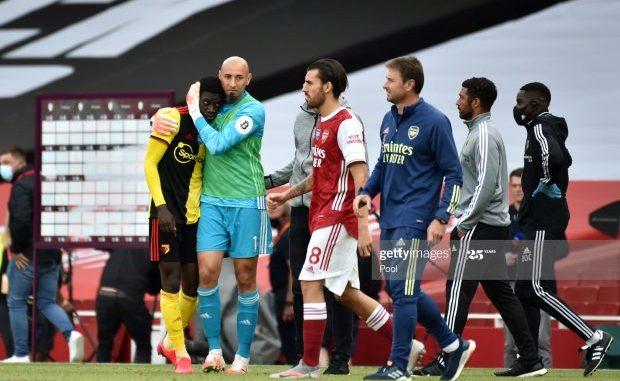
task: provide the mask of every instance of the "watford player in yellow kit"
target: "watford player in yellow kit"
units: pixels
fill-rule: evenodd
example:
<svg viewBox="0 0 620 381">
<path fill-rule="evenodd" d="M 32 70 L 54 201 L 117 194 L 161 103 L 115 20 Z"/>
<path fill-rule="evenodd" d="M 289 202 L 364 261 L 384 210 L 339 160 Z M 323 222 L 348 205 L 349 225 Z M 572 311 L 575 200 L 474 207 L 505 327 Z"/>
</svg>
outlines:
<svg viewBox="0 0 620 381">
<path fill-rule="evenodd" d="M 165 135 L 154 132 L 150 135 L 145 162 L 145 174 L 148 187 L 152 198 L 150 206 L 150 244 L 151 260 L 159 262 L 162 288 L 160 306 L 167 334 L 157 347 L 158 353 L 168 358 L 172 363 L 176 373 L 192 373 L 191 359 L 185 347 L 183 331 L 196 311 L 197 301 L 198 272 L 196 247 L 197 223 L 200 216 L 200 199 L 202 183 L 202 170 L 205 157 L 205 148 L 200 139 L 187 107 L 170 108 L 169 115 L 178 121 L 179 128 L 176 133 Z M 224 99 L 224 94 L 218 77 L 212 76 L 201 80 L 199 105 L 200 111 L 207 121 L 212 122 L 215 118 Z"/>
</svg>

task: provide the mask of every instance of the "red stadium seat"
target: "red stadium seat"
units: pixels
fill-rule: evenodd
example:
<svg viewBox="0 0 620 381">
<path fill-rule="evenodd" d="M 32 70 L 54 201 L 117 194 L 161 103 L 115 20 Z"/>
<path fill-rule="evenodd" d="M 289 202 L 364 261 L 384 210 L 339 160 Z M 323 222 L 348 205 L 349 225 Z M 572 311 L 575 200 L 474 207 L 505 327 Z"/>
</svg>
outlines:
<svg viewBox="0 0 620 381">
<path fill-rule="evenodd" d="M 598 315 L 617 316 L 620 308 L 620 303 L 616 302 L 611 303 L 601 302 L 595 303 L 589 303 L 587 307 L 588 312 L 586 313 L 589 315 Z"/>
<path fill-rule="evenodd" d="M 475 300 L 471 303 L 470 307 L 469 312 L 478 313 L 484 313 L 495 312 L 495 308 L 490 301 L 475 301 Z"/>
<path fill-rule="evenodd" d="M 600 281 L 597 280 L 581 279 L 579 283 L 579 287 L 591 288 L 594 287 L 599 287 L 599 285 Z"/>
<path fill-rule="evenodd" d="M 575 287 L 579 286 L 580 282 L 583 282 L 577 277 L 574 279 L 566 279 L 558 280 L 557 283 L 558 288 Z"/>
<path fill-rule="evenodd" d="M 478 287 L 475 295 L 473 301 L 484 302 L 488 302 L 489 300 L 481 285 L 478 286 Z"/>
<path fill-rule="evenodd" d="M 575 302 L 595 302 L 597 299 L 598 290 L 598 286 L 578 286 L 577 287 L 565 286 L 561 287 L 559 291 L 560 296 L 569 304 Z"/>
<path fill-rule="evenodd" d="M 569 306 L 578 314 L 581 315 L 585 315 L 589 314 L 589 307 L 588 303 L 584 302 L 568 302 Z"/>
<path fill-rule="evenodd" d="M 598 291 L 597 300 L 600 302 L 605 302 L 609 303 L 613 302 L 615 303 L 620 301 L 620 288 L 617 286 L 601 286 Z"/>
</svg>

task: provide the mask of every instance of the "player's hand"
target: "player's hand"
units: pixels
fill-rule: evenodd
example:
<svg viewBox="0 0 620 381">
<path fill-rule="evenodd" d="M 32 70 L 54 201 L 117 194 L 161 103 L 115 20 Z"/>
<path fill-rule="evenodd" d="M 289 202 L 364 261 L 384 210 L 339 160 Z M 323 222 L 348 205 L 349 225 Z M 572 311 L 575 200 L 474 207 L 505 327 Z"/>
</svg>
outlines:
<svg viewBox="0 0 620 381">
<path fill-rule="evenodd" d="M 67 300 L 63 300 L 59 305 L 67 314 L 72 314 L 75 310 L 75 308 L 73 304 Z"/>
<path fill-rule="evenodd" d="M 282 318 L 284 322 L 290 322 L 294 320 L 294 309 L 292 304 L 286 304 L 284 307 L 282 315 Z"/>
<path fill-rule="evenodd" d="M 157 213 L 158 225 L 161 230 L 176 236 L 176 221 L 174 217 L 168 209 L 165 203 L 157 207 Z"/>
<path fill-rule="evenodd" d="M 442 240 L 445 233 L 446 228 L 446 224 L 442 224 L 441 222 L 434 218 L 427 229 L 427 239 L 429 247 L 434 246 Z"/>
<path fill-rule="evenodd" d="M 370 208 L 371 202 L 372 201 L 370 197 L 370 196 L 363 194 L 364 195 L 360 195 L 356 196 L 353 202 L 353 208 L 354 212 L 357 217 L 361 217 L 361 215 L 360 210 L 365 207 L 366 207 Z"/>
<path fill-rule="evenodd" d="M 371 255 L 372 249 L 372 240 L 370 232 L 367 227 L 364 229 L 358 229 L 358 252 L 361 257 L 367 257 Z"/>
<path fill-rule="evenodd" d="M 12 257 L 16 265 L 19 270 L 25 270 L 28 266 L 30 263 L 29 259 L 22 253 L 13 253 Z"/>
<path fill-rule="evenodd" d="M 510 252 L 506 252 L 505 255 L 506 265 L 510 267 L 515 265 L 516 264 L 518 255 Z"/>
<path fill-rule="evenodd" d="M 186 95 L 186 102 L 189 109 L 195 109 L 199 107 L 200 86 L 200 82 L 194 82 L 190 87 Z"/>
<path fill-rule="evenodd" d="M 159 109 L 156 113 L 152 118 L 152 131 L 158 133 L 165 135 L 169 135 L 173 133 L 176 133 L 179 127 L 177 120 L 169 116 L 168 114 L 172 108 L 167 107 Z"/>
<path fill-rule="evenodd" d="M 284 198 L 284 193 L 269 193 L 267 196 L 267 207 L 269 212 L 273 212 L 282 204 L 286 201 L 285 196 Z"/>
</svg>

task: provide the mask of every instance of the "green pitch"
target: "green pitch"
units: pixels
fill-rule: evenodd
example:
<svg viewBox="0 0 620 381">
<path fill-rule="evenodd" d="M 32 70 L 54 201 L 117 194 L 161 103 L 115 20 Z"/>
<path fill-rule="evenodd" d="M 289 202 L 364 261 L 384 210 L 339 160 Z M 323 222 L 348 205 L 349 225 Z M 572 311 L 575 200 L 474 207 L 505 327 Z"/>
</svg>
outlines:
<svg viewBox="0 0 620 381">
<path fill-rule="evenodd" d="M 249 374 L 242 376 L 230 376 L 223 374 L 203 374 L 198 365 L 194 366 L 195 373 L 190 375 L 174 375 L 171 365 L 139 365 L 117 364 L 0 364 L 0 380 L 6 381 L 17 380 L 24 381 L 28 380 L 69 381 L 120 381 L 143 380 L 153 381 L 166 380 L 218 380 L 235 379 L 251 381 L 269 381 L 269 374 L 286 369 L 286 366 L 267 366 L 251 365 Z M 556 380 L 561 381 L 586 380 L 582 375 L 582 370 L 553 370 L 539 380 L 544 381 Z M 492 369 L 466 369 L 459 379 L 465 381 L 494 380 L 500 380 L 493 376 Z M 351 376 L 323 376 L 322 379 L 329 380 L 361 380 L 364 376 L 377 370 L 373 367 L 361 367 L 357 366 L 351 368 Z M 620 380 L 620 371 L 600 370 L 587 380 L 593 381 L 600 380 Z M 438 381 L 438 378 L 419 378 L 419 380 Z"/>
</svg>

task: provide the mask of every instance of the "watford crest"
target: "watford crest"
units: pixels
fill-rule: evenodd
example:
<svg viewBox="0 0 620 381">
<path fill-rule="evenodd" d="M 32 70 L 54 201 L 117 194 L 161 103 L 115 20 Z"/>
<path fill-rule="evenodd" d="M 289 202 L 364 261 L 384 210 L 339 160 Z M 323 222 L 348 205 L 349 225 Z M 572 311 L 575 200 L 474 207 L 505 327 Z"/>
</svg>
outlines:
<svg viewBox="0 0 620 381">
<path fill-rule="evenodd" d="M 169 253 L 171 249 L 170 246 L 170 244 L 164 244 L 160 245 L 160 250 L 163 256 Z"/>
</svg>

